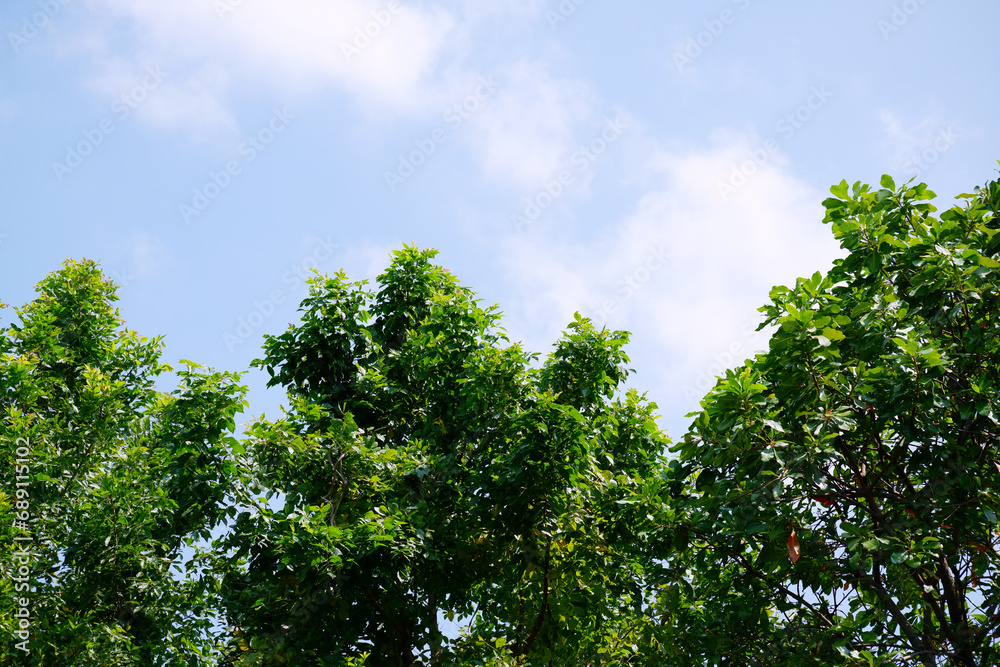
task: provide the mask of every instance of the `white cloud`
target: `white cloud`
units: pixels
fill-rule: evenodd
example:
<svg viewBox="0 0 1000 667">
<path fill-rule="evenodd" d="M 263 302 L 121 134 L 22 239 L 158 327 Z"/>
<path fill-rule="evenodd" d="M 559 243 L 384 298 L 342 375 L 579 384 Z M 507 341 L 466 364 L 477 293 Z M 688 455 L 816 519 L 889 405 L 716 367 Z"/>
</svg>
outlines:
<svg viewBox="0 0 1000 667">
<path fill-rule="evenodd" d="M 180 83 L 167 82 L 157 91 L 148 104 L 141 108 L 139 114 L 148 124 L 173 130 L 182 126 L 187 128 L 189 132 L 199 137 L 216 131 L 233 132 L 237 131 L 237 122 L 223 101 L 218 98 L 216 91 L 224 88 L 227 78 L 224 69 L 216 67 L 205 67 L 190 76 L 187 80 Z"/>
<path fill-rule="evenodd" d="M 262 85 L 294 93 L 335 85 L 348 91 L 358 99 L 400 110 L 420 109 L 426 102 L 420 92 L 422 83 L 447 42 L 455 18 L 440 8 L 421 9 L 408 4 L 344 0 L 332 3 L 321 0 L 288 0 L 278 3 L 255 0 L 209 2 L 205 0 L 93 0 L 92 7 L 97 19 L 93 24 L 97 32 L 79 40 L 101 56 L 105 66 L 96 83 L 116 79 L 116 59 L 157 63 L 172 74 L 168 92 L 153 118 L 169 127 L 181 123 L 227 122 L 226 95 L 235 85 L 258 88 Z M 135 43 L 134 53 L 114 53 L 111 44 Z M 215 7 L 237 5 L 226 12 L 217 12 Z M 125 24 L 124 35 L 115 31 Z M 397 11 L 386 9 L 391 4 Z"/>
<path fill-rule="evenodd" d="M 633 345 L 654 346 L 665 358 L 657 380 L 672 400 L 684 401 L 684 387 L 694 388 L 699 398 L 707 387 L 696 387 L 700 375 L 710 376 L 722 371 L 719 361 L 735 364 L 766 344 L 766 337 L 752 332 L 760 318 L 755 309 L 767 302 L 772 285 L 793 284 L 797 277 L 827 270 L 840 251 L 827 226 L 821 223 L 823 194 L 791 175 L 779 156 L 759 169 L 738 192 L 723 202 L 717 188 L 760 142 L 758 137 L 720 132 L 711 147 L 701 150 L 655 150 L 639 168 L 658 182 L 612 230 L 578 243 L 556 235 L 534 234 L 515 237 L 508 249 L 510 275 L 515 277 L 523 306 L 512 314 L 512 331 L 523 333 L 529 346 L 550 343 L 577 310 L 597 322 L 634 331 Z"/>
<path fill-rule="evenodd" d="M 905 163 L 931 143 L 937 133 L 943 126 L 941 119 L 935 116 L 926 116 L 915 122 L 909 121 L 894 112 L 882 109 L 877 113 L 883 128 L 884 138 L 882 142 L 882 150 L 893 171 L 900 171 Z"/>
<path fill-rule="evenodd" d="M 385 0 L 288 0 L 282 3 L 246 0 L 90 0 L 93 19 L 88 30 L 77 36 L 74 48 L 93 56 L 97 71 L 89 83 L 95 91 L 113 101 L 132 88 L 150 63 L 166 72 L 164 80 L 135 113 L 141 122 L 229 146 L 240 126 L 231 108 L 239 98 L 263 92 L 294 108 L 302 96 L 332 88 L 344 92 L 372 118 L 397 115 L 441 121 L 442 112 L 467 99 L 481 77 L 495 78 L 500 85 L 471 117 L 460 135 L 489 179 L 532 189 L 565 167 L 572 152 L 604 120 L 597 115 L 598 97 L 587 82 L 553 73 L 554 65 L 570 58 L 550 41 L 540 56 L 509 56 L 510 44 L 492 44 L 500 25 L 514 41 L 541 27 L 541 0 L 451 3 L 447 9 L 436 3 L 416 4 Z M 492 66 L 478 59 L 484 40 L 493 46 Z"/>
<path fill-rule="evenodd" d="M 160 239 L 147 233 L 134 235 L 131 245 L 131 264 L 137 276 L 142 278 L 158 273 L 167 260 L 168 251 Z"/>
<path fill-rule="evenodd" d="M 555 51 L 481 71 L 482 64 L 469 61 L 485 35 L 505 19 L 516 34 L 526 20 L 538 20 L 542 6 L 538 0 L 475 3 L 468 0 L 449 11 L 438 5 L 366 0 L 288 0 L 282 4 L 260 0 L 171 0 L 92 0 L 93 21 L 90 32 L 79 36 L 76 47 L 94 55 L 99 70 L 90 83 L 101 94 L 113 100 L 130 89 L 148 62 L 162 68 L 168 75 L 139 111 L 142 122 L 204 138 L 215 133 L 234 133 L 238 125 L 229 109 L 232 100 L 263 87 L 290 98 L 331 87 L 345 91 L 368 112 L 440 119 L 442 111 L 467 98 L 480 76 L 494 77 L 501 86 L 470 119 L 465 137 L 489 178 L 533 188 L 564 165 L 588 123 L 594 120 L 598 97 L 586 82 L 552 74 L 552 63 L 566 56 Z"/>
<path fill-rule="evenodd" d="M 462 14 L 471 20 L 477 22 L 498 17 L 514 17 L 524 19 L 536 18 L 550 0 L 462 0 L 463 10 Z"/>
<path fill-rule="evenodd" d="M 121 264 L 113 260 L 103 262 L 102 271 L 121 288 L 127 288 L 133 281 L 158 276 L 172 261 L 170 254 L 163 242 L 156 236 L 144 232 L 132 234 L 118 242 L 116 255 L 121 258 Z"/>
<path fill-rule="evenodd" d="M 111 109 L 117 120 L 133 117 L 148 125 L 173 130 L 183 127 L 187 133 L 199 138 L 218 133 L 235 132 L 238 125 L 218 93 L 228 88 L 229 74 L 224 66 L 208 63 L 185 73 L 171 65 L 163 66 L 164 58 L 154 61 L 136 61 L 117 55 L 98 58 L 100 73 L 89 81 L 89 87 L 98 94 L 111 100 Z"/>
<path fill-rule="evenodd" d="M 489 177 L 515 182 L 527 187 L 538 187 L 543 180 L 551 178 L 558 169 L 564 168 L 571 152 L 575 147 L 584 122 L 591 119 L 595 110 L 597 96 L 585 82 L 552 76 L 544 59 L 531 62 L 521 61 L 499 73 L 497 78 L 501 81 L 501 89 L 487 107 L 475 117 L 472 143 Z"/>
</svg>

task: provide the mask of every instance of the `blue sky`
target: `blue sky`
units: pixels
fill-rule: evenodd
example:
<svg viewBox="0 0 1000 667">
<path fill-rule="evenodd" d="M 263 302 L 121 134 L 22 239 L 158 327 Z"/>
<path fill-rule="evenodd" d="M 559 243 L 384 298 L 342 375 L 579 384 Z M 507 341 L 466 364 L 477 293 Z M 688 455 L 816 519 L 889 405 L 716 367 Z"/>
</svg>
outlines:
<svg viewBox="0 0 1000 667">
<path fill-rule="evenodd" d="M 1000 4 L 983 0 L 849 0 L 833 3 L 721 0 L 703 3 L 579 0 L 472 0 L 441 2 L 330 0 L 6 0 L 0 9 L 0 299 L 17 306 L 32 299 L 34 285 L 67 257 L 96 259 L 120 285 L 121 307 L 128 326 L 147 336 L 166 335 L 166 360 L 190 359 L 222 369 L 245 370 L 259 352 L 262 334 L 281 332 L 295 317 L 309 267 L 373 279 L 403 242 L 440 249 L 439 260 L 490 303 L 500 304 L 510 336 L 544 353 L 577 311 L 609 326 L 632 331 L 633 384 L 660 405 L 663 425 L 678 438 L 713 375 L 766 345 L 766 336 L 752 332 L 770 287 L 827 268 L 840 251 L 820 219 L 828 187 L 842 179 L 875 183 L 883 173 L 927 182 L 949 206 L 951 197 L 995 177 L 1000 150 Z M 250 372 L 251 414 L 275 416 L 282 396 Z"/>
</svg>

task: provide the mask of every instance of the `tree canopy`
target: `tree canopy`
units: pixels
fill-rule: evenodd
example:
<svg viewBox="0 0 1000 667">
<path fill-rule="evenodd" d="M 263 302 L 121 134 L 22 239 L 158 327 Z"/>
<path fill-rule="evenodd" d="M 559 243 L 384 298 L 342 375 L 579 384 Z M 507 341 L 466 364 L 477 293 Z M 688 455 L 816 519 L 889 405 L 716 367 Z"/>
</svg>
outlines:
<svg viewBox="0 0 1000 667">
<path fill-rule="evenodd" d="M 262 502 L 240 517 L 224 546 L 237 555 L 218 569 L 228 617 L 240 635 L 230 654 L 237 664 L 370 665 L 454 664 L 504 664 L 509 660 L 579 664 L 598 661 L 610 650 L 631 653 L 634 611 L 646 605 L 645 519 L 626 523 L 627 504 L 656 491 L 655 474 L 668 443 L 655 424 L 653 407 L 633 391 L 619 391 L 626 374 L 625 333 L 598 330 L 578 317 L 541 366 L 501 332 L 495 309 L 482 309 L 452 275 L 429 262 L 435 252 L 408 247 L 396 253 L 374 292 L 342 275 L 313 279 L 300 324 L 265 342 L 265 356 L 256 362 L 287 390 L 292 407 L 280 421 L 257 421 L 249 431 L 244 466 L 248 489 L 281 494 L 285 506 L 274 513 Z M 456 639 L 445 638 L 440 620 L 467 622 L 469 631 Z M 320 598 L 304 610 L 301 600 Z"/>
<path fill-rule="evenodd" d="M 1 552 L 6 574 L 27 566 L 31 590 L 18 592 L 11 577 L 0 579 L 0 623 L 6 640 L 0 650 L 4 664 L 59 665 L 106 665 L 199 664 L 211 651 L 204 600 L 191 593 L 197 582 L 176 575 L 184 546 L 205 538 L 224 515 L 236 471 L 227 453 L 236 414 L 242 409 L 244 390 L 237 375 L 189 365 L 175 373 L 177 388 L 168 394 L 155 389 L 154 382 L 171 368 L 159 362 L 162 340 L 144 338 L 122 327 L 114 288 L 93 261 L 69 261 L 38 285 L 39 298 L 17 311 L 20 322 L 0 331 L 0 453 L 6 473 L 0 487 L 7 500 L 2 524 L 27 542 L 7 535 Z M 18 599 L 28 600 L 29 652 L 15 647 Z M 31 482 L 19 487 L 11 473 L 17 460 Z M 15 562 L 16 545 L 28 545 L 32 555 Z"/>
<path fill-rule="evenodd" d="M 691 571 L 684 592 L 688 641 L 708 664 L 810 664 L 991 665 L 1000 663 L 996 636 L 1000 628 L 997 542 L 1000 482 L 1000 386 L 1000 339 L 998 333 L 1000 254 L 1000 183 L 994 181 L 935 218 L 934 195 L 923 185 L 897 187 L 885 176 L 879 189 L 844 182 L 832 188 L 825 219 L 848 254 L 829 271 L 772 290 L 764 324 L 777 325 L 767 352 L 726 373 L 707 396 L 689 432 L 674 448 L 685 488 L 672 501 L 681 518 L 675 525 L 676 552 L 668 557 Z"/>
<path fill-rule="evenodd" d="M 315 274 L 296 323 L 265 340 L 258 366 L 286 396 L 288 406 L 278 418 L 259 417 L 238 431 L 235 417 L 247 406 L 241 375 L 185 363 L 177 372 L 161 362 L 162 343 L 124 328 L 112 284 L 93 261 L 69 261 L 38 284 L 38 298 L 16 311 L 18 322 L 0 330 L 0 455 L 9 473 L 0 482 L 0 623 L 2 664 L 171 666 L 642 665 L 889 665 L 983 667 L 1000 663 L 1000 583 L 998 576 L 1000 341 L 1000 181 L 991 182 L 939 213 L 925 184 L 898 186 L 886 175 L 878 188 L 843 182 L 832 188 L 825 219 L 845 252 L 832 269 L 772 290 L 762 326 L 774 327 L 768 349 L 721 376 L 675 443 L 657 425 L 656 406 L 628 385 L 627 332 L 598 329 L 578 314 L 546 356 L 526 351 L 502 330 L 500 314 L 433 261 L 436 252 L 404 245 L 374 284 Z"/>
</svg>

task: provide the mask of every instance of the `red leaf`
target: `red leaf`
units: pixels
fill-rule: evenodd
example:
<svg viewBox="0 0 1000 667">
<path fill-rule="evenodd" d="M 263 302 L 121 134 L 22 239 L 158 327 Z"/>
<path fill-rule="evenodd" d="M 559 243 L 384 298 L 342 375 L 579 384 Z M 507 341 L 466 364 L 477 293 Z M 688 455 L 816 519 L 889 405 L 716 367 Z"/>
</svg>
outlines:
<svg viewBox="0 0 1000 667">
<path fill-rule="evenodd" d="M 787 547 L 789 557 L 793 563 L 796 563 L 800 556 L 801 555 L 800 546 L 794 530 L 793 530 L 788 540 Z"/>
</svg>

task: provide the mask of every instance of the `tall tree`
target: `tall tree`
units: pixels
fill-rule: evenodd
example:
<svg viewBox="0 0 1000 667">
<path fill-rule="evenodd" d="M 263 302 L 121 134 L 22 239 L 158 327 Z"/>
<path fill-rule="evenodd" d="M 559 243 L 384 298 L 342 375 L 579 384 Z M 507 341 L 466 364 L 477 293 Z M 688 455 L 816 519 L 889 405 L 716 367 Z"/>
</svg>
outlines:
<svg viewBox="0 0 1000 667">
<path fill-rule="evenodd" d="M 210 537 L 209 531 L 222 520 L 235 471 L 228 455 L 235 415 L 242 409 L 244 391 L 237 375 L 198 369 L 193 363 L 176 372 L 178 387 L 169 394 L 156 390 L 153 383 L 170 368 L 159 361 L 162 339 L 148 339 L 122 327 L 114 285 L 104 278 L 94 261 L 68 261 L 38 284 L 38 298 L 16 311 L 20 322 L 0 330 L 0 458 L 6 473 L 0 481 L 3 496 L 21 504 L 16 530 L 3 543 L 15 544 L 14 537 L 29 538 L 30 554 L 16 562 L 29 568 L 30 590 L 18 592 L 6 578 L 0 585 L 3 631 L 14 639 L 0 643 L 0 663 L 57 667 L 73 665 L 200 665 L 213 648 L 208 637 L 207 601 L 197 595 L 197 586 L 177 573 L 185 545 Z M 29 606 L 27 653 L 19 648 L 11 613 L 23 598 Z M 28 486 L 19 485 L 12 472 L 18 459 Z M 2 550 L 6 566 L 14 565 L 14 549 Z M 14 517 L 7 513 L 2 530 L 14 527 Z"/>
<path fill-rule="evenodd" d="M 997 515 L 1000 511 L 1000 279 L 1000 181 L 961 197 L 967 202 L 936 214 L 925 184 L 898 187 L 886 175 L 879 189 L 844 182 L 832 188 L 825 218 L 847 255 L 829 271 L 772 290 L 764 325 L 776 325 L 768 351 L 725 375 L 704 400 L 689 433 L 676 447 L 674 509 L 679 513 L 665 537 L 673 546 L 668 559 L 679 574 L 672 610 L 677 664 L 744 665 L 898 665 L 983 667 L 1000 663 L 1000 592 Z"/>
<path fill-rule="evenodd" d="M 641 535 L 650 523 L 640 505 L 660 503 L 656 471 L 668 442 L 654 424 L 653 406 L 620 386 L 627 376 L 624 332 L 599 331 L 579 316 L 542 366 L 499 330 L 496 308 L 481 309 L 470 290 L 431 260 L 436 253 L 405 246 L 381 276 L 375 292 L 341 274 L 312 279 L 299 324 L 265 342 L 265 357 L 255 362 L 287 389 L 291 407 L 280 421 L 256 423 L 250 430 L 245 461 L 248 511 L 240 515 L 233 532 L 217 545 L 216 568 L 232 636 L 228 662 L 241 665 L 598 664 L 617 654 L 636 654 L 642 628 L 635 616 L 652 597 L 645 578 L 649 563 Z M 465 635 L 449 639 L 440 621 L 469 625 Z"/>
<path fill-rule="evenodd" d="M 625 386 L 627 333 L 597 329 L 578 315 L 543 361 L 506 339 L 496 307 L 481 308 L 473 292 L 431 261 L 436 252 L 403 247 L 372 289 L 341 274 L 312 278 L 300 321 L 266 342 L 259 365 L 287 392 L 289 406 L 277 421 L 257 420 L 241 442 L 230 435 L 245 395 L 239 376 L 186 365 L 170 394 L 156 390 L 162 344 L 122 328 L 113 288 L 93 262 L 69 262 L 40 283 L 38 299 L 17 311 L 20 322 L 0 331 L 0 458 L 13 474 L 0 480 L 0 540 L 31 542 L 27 593 L 0 579 L 0 631 L 15 639 L 0 646 L 3 664 L 74 665 L 404 666 L 409 665 L 898 665 L 976 667 L 999 664 L 1000 335 L 1000 181 L 989 183 L 938 216 L 925 185 L 897 187 L 887 175 L 879 188 L 834 186 L 825 217 L 846 253 L 830 271 L 772 290 L 765 325 L 776 326 L 769 350 L 724 375 L 706 398 L 671 461 L 663 457 L 670 440 L 655 426 L 655 406 Z M 30 654 L 15 647 L 23 599 L 29 601 Z M 24 563 L 19 551 L 2 549 L 0 565 L 12 572 Z"/>
</svg>

